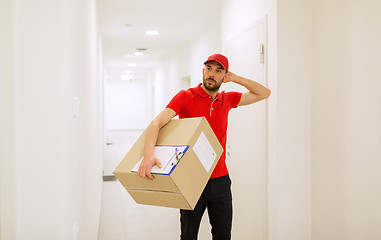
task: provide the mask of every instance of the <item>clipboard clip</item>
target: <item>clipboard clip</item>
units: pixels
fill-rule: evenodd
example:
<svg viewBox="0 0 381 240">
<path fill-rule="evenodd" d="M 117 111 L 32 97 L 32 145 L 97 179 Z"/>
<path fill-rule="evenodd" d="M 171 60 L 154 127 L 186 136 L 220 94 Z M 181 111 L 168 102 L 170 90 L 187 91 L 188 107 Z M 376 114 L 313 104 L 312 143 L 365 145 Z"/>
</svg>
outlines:
<svg viewBox="0 0 381 240">
<path fill-rule="evenodd" d="M 177 163 L 178 163 L 180 159 L 182 154 L 184 153 L 180 152 L 179 151 L 177 147 L 175 149 L 175 154 L 176 162 L 172 163 L 172 165 L 177 165 Z"/>
</svg>

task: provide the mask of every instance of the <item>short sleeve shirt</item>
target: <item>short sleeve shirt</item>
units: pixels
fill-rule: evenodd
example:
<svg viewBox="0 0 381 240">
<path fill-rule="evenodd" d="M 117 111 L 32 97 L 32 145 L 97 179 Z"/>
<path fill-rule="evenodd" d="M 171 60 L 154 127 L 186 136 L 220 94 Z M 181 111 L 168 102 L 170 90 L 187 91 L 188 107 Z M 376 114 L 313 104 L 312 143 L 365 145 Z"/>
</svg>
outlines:
<svg viewBox="0 0 381 240">
<path fill-rule="evenodd" d="M 202 89 L 201 84 L 197 85 L 199 86 L 181 91 L 173 97 L 167 107 L 175 111 L 179 118 L 205 117 L 210 125 L 223 148 L 224 151 L 215 168 L 210 178 L 217 178 L 228 174 L 228 170 L 226 164 L 226 143 L 227 137 L 228 115 L 229 111 L 233 108 L 236 108 L 241 98 L 242 93 L 236 92 L 219 92 L 214 99 Z"/>
</svg>

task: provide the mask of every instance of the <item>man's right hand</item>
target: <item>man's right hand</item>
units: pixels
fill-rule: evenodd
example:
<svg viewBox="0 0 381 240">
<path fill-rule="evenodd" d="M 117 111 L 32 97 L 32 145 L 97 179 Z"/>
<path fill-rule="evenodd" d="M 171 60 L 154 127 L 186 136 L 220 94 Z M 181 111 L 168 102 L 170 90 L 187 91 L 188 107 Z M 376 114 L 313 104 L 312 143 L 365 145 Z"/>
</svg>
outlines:
<svg viewBox="0 0 381 240">
<path fill-rule="evenodd" d="M 162 166 L 160 160 L 154 155 L 148 157 L 144 156 L 142 161 L 139 167 L 138 172 L 139 176 L 148 180 L 153 180 L 154 178 L 152 174 L 151 175 L 151 170 L 154 165 L 156 165 L 160 168 L 162 168 Z"/>
<path fill-rule="evenodd" d="M 153 180 L 154 178 L 151 173 L 151 170 L 154 165 L 157 165 L 160 169 L 162 166 L 160 160 L 154 155 L 154 151 L 160 129 L 172 119 L 176 115 L 175 111 L 169 108 L 166 108 L 150 123 L 146 130 L 144 144 L 144 157 L 139 167 L 138 172 L 139 176 L 149 180 Z"/>
</svg>

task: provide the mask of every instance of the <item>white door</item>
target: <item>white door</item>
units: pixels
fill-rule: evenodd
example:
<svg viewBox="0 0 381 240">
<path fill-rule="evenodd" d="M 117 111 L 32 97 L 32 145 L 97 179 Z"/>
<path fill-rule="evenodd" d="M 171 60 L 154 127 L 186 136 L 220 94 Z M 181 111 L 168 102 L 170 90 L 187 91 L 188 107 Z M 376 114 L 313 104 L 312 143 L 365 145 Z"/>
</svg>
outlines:
<svg viewBox="0 0 381 240">
<path fill-rule="evenodd" d="M 267 101 L 262 101 L 251 105 L 239 107 L 230 111 L 227 151 L 227 162 L 232 180 L 233 204 L 234 207 L 232 239 L 253 239 L 258 240 L 267 239 Z M 265 17 L 239 34 L 228 39 L 225 50 L 226 55 L 228 56 L 232 72 L 256 81 L 266 86 L 266 58 L 262 58 L 263 63 L 261 63 L 261 51 L 266 51 L 267 22 Z M 246 89 L 236 84 L 229 83 L 224 85 L 226 90 L 231 90 L 246 91 Z"/>
<path fill-rule="evenodd" d="M 104 149 L 104 176 L 113 176 L 112 173 L 135 142 L 142 133 L 147 124 L 147 112 L 146 108 L 148 99 L 146 91 L 147 87 L 144 81 L 123 81 L 119 79 L 108 79 L 105 83 L 104 101 L 105 115 L 105 137 L 106 139 Z"/>
</svg>

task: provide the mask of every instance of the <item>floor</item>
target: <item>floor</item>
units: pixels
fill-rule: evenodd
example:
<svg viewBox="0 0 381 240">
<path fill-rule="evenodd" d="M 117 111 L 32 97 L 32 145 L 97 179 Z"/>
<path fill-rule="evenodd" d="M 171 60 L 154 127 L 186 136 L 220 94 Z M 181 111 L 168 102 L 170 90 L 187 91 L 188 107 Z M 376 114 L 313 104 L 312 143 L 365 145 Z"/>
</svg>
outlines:
<svg viewBox="0 0 381 240">
<path fill-rule="evenodd" d="M 134 200 L 130 196 L 118 181 L 104 181 L 103 186 L 102 203 L 100 224 L 99 231 L 99 240 L 153 240 L 174 240 L 179 239 L 180 231 L 179 210 L 177 209 L 143 205 L 136 204 Z M 199 240 L 210 239 L 210 229 L 206 212 L 202 221 L 199 234 Z"/>
<path fill-rule="evenodd" d="M 152 239 L 161 240 L 179 239 L 179 210 L 167 208 L 140 205 L 136 204 L 125 189 L 116 181 L 108 181 L 103 183 L 103 191 L 101 215 L 99 233 L 99 240 L 137 240 L 135 239 L 144 240 Z"/>
</svg>

